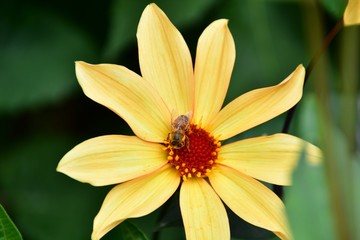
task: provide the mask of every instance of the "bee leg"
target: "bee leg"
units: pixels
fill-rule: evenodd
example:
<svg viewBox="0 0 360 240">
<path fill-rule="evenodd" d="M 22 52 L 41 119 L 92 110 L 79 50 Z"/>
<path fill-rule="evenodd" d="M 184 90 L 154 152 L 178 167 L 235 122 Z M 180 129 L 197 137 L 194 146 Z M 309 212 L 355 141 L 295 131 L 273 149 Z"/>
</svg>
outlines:
<svg viewBox="0 0 360 240">
<path fill-rule="evenodd" d="M 187 149 L 190 153 L 190 147 L 189 149 L 190 143 L 190 141 L 188 136 L 186 134 L 185 137 L 185 144 L 187 148 Z"/>
<path fill-rule="evenodd" d="M 170 140 L 169 142 L 170 137 L 170 133 L 168 133 L 168 135 L 166 139 L 164 140 L 164 144 L 168 144 L 167 145 L 165 148 L 162 149 L 166 150 L 171 148 L 170 145 Z"/>
</svg>

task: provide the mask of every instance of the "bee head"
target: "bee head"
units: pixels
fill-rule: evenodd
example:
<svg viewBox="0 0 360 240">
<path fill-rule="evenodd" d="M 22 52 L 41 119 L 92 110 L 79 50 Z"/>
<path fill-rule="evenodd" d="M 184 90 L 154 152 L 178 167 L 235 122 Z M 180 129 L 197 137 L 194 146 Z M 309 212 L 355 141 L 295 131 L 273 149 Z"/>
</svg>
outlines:
<svg viewBox="0 0 360 240">
<path fill-rule="evenodd" d="M 173 141 L 175 140 L 171 141 L 170 145 L 173 147 L 178 149 L 183 147 L 184 146 L 184 142 L 178 141 Z"/>
<path fill-rule="evenodd" d="M 171 133 L 170 136 L 170 144 L 173 148 L 178 149 L 182 148 L 185 144 L 185 135 L 178 132 L 174 132 L 176 133 Z"/>
</svg>

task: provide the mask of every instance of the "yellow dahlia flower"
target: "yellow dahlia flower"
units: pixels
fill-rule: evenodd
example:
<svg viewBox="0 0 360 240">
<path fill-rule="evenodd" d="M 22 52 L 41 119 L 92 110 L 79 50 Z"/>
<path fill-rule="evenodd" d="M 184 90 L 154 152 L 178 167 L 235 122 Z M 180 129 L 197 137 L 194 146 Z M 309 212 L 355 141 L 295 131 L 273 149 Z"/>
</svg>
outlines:
<svg viewBox="0 0 360 240">
<path fill-rule="evenodd" d="M 92 239 L 99 239 L 125 219 L 147 215 L 165 203 L 180 185 L 180 206 L 187 239 L 230 239 L 229 221 L 222 201 L 237 215 L 252 224 L 272 231 L 283 240 L 291 238 L 282 201 L 258 180 L 281 185 L 290 185 L 291 173 L 305 144 L 309 155 L 315 159 L 321 155 L 316 147 L 290 135 L 278 134 L 247 139 L 221 146 L 221 142 L 251 128 L 269 120 L 286 111 L 301 99 L 305 71 L 302 64 L 278 85 L 251 91 L 239 97 L 221 109 L 228 87 L 235 58 L 235 48 L 232 36 L 227 26 L 227 20 L 217 20 L 210 24 L 201 35 L 198 44 L 194 69 L 189 50 L 183 38 L 164 13 L 154 4 L 149 4 L 141 16 L 137 34 L 142 77 L 122 66 L 107 64 L 94 65 L 76 61 L 76 75 L 85 93 L 88 97 L 112 110 L 128 123 L 136 136 L 113 135 L 97 137 L 79 144 L 64 156 L 56 169 L 75 179 L 97 186 L 117 184 L 108 194 L 94 222 Z M 179 115 L 186 116 L 178 127 L 174 124 Z M 179 147 L 172 144 L 173 140 L 184 145 Z"/>
</svg>

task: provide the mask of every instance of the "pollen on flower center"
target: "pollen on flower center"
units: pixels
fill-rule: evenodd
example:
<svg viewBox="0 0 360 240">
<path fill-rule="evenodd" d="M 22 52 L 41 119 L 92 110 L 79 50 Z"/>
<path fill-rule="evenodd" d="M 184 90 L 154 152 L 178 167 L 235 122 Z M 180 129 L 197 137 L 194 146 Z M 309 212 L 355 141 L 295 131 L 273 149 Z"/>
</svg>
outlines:
<svg viewBox="0 0 360 240">
<path fill-rule="evenodd" d="M 184 181 L 188 178 L 195 177 L 206 177 L 208 173 L 212 170 L 218 158 L 218 153 L 220 150 L 221 143 L 213 137 L 210 133 L 194 124 L 191 124 L 185 133 L 187 138 L 184 137 L 185 144 L 181 148 L 177 149 L 170 146 L 169 143 L 166 143 L 166 148 L 168 152 L 168 162 L 174 166 L 177 170 Z"/>
</svg>

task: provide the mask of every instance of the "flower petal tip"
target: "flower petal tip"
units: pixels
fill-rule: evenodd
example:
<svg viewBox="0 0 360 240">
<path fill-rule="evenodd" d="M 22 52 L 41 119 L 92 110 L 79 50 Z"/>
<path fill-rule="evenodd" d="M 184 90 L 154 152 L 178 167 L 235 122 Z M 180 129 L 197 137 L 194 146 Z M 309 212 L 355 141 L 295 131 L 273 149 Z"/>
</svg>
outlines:
<svg viewBox="0 0 360 240">
<path fill-rule="evenodd" d="M 84 65 L 87 64 L 83 61 L 78 61 L 80 60 L 76 61 L 75 60 L 75 65 L 78 66 Z"/>
<path fill-rule="evenodd" d="M 313 166 L 316 166 L 321 164 L 323 160 L 323 154 L 321 150 L 321 149 L 316 146 L 309 143 L 307 143 L 307 144 L 305 147 L 306 158 L 308 163 Z"/>
<path fill-rule="evenodd" d="M 228 25 L 229 20 L 227 19 L 219 19 L 214 22 L 218 22 L 218 23 L 223 25 L 226 26 Z"/>
<path fill-rule="evenodd" d="M 301 64 L 299 64 L 296 68 L 283 82 L 293 82 L 293 87 L 297 89 L 297 98 L 294 94 L 294 99 L 298 99 L 295 101 L 295 105 L 301 99 L 303 90 L 303 86 L 304 84 L 306 71 L 305 67 Z"/>
<path fill-rule="evenodd" d="M 151 13 L 155 14 L 163 11 L 154 3 L 151 3 L 147 5 L 143 12 L 143 14 L 151 12 Z"/>
<path fill-rule="evenodd" d="M 343 20 L 344 26 L 360 25 L 360 0 L 349 0 L 344 13 Z"/>
<path fill-rule="evenodd" d="M 63 172 L 59 164 L 56 169 L 57 172 L 61 172 L 62 173 Z"/>
<path fill-rule="evenodd" d="M 306 69 L 305 68 L 303 65 L 304 64 L 299 64 L 296 68 L 294 72 L 298 73 L 304 76 L 305 76 Z"/>
<path fill-rule="evenodd" d="M 65 170 L 64 163 L 63 159 L 61 159 L 56 168 L 56 171 L 59 172 L 60 172 L 65 174 Z"/>
<path fill-rule="evenodd" d="M 227 19 L 219 19 L 217 20 L 216 20 L 213 22 L 212 23 L 210 26 L 213 26 L 216 30 L 216 28 L 220 30 L 220 29 L 223 30 L 228 31 L 228 26 L 229 20 Z"/>
<path fill-rule="evenodd" d="M 87 69 L 92 66 L 92 65 L 83 61 L 75 61 L 75 71 L 77 76 L 84 73 L 85 70 L 86 72 L 86 68 Z"/>
</svg>

